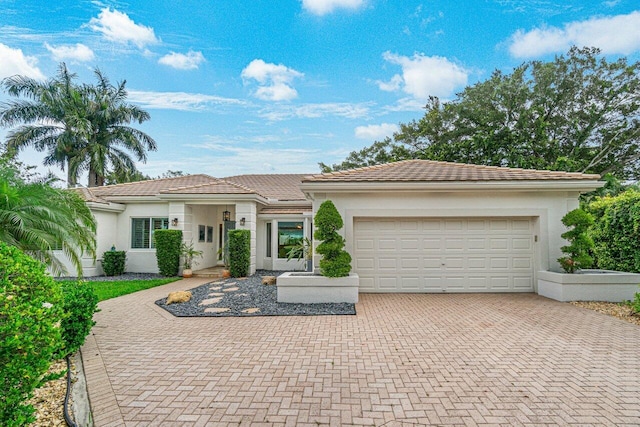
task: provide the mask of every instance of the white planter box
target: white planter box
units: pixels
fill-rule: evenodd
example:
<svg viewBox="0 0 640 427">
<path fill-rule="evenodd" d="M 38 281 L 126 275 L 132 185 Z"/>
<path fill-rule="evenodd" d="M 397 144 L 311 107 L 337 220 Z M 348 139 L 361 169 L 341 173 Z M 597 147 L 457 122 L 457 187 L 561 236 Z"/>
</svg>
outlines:
<svg viewBox="0 0 640 427">
<path fill-rule="evenodd" d="M 605 270 L 583 270 L 574 274 L 543 271 L 538 271 L 538 294 L 559 301 L 597 301 L 620 302 L 627 300 L 633 300 L 636 292 L 640 292 L 640 274 L 629 273 Z"/>
<path fill-rule="evenodd" d="M 350 273 L 349 276 L 338 278 L 332 278 L 326 277 L 312 273 L 298 272 L 287 272 L 277 277 L 277 301 L 284 303 L 358 303 L 359 276 L 355 273 Z"/>
</svg>

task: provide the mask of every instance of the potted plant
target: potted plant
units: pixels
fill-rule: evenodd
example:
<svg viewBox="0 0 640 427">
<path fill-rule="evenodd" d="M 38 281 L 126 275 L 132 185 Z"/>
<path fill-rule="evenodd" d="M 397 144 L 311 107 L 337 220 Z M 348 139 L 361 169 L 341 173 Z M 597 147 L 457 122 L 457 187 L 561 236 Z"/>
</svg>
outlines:
<svg viewBox="0 0 640 427">
<path fill-rule="evenodd" d="M 309 272 L 312 271 L 312 262 L 313 252 L 312 243 L 310 239 L 305 237 L 298 240 L 291 248 L 287 254 L 287 261 L 294 259 L 299 261 L 303 259 L 305 260 L 305 271 Z"/>
<path fill-rule="evenodd" d="M 194 248 L 193 240 L 188 244 L 183 242 L 180 249 L 180 253 L 183 260 L 183 277 L 186 278 L 192 277 L 192 266 L 196 263 L 194 258 L 201 258 L 203 253 L 203 252 Z"/>
</svg>

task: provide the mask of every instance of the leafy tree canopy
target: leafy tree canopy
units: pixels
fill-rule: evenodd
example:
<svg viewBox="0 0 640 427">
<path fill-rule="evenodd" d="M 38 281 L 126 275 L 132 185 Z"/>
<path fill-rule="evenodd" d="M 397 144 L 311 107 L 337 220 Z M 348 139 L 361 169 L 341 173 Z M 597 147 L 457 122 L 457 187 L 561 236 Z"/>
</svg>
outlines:
<svg viewBox="0 0 640 427">
<path fill-rule="evenodd" d="M 466 88 L 452 101 L 444 102 L 432 96 L 425 107 L 426 113 L 421 119 L 400 125 L 400 129 L 393 137 L 352 153 L 341 163 L 330 166 L 320 163 L 323 171 L 339 170 L 407 159 L 425 159 L 496 166 L 573 171 L 589 173 L 610 174 L 620 179 L 637 179 L 640 175 L 640 62 L 629 64 L 625 57 L 611 62 L 607 61 L 596 48 L 574 48 L 565 55 L 557 56 L 553 62 L 532 61 L 524 63 L 507 75 L 496 69 L 489 79 Z"/>
</svg>

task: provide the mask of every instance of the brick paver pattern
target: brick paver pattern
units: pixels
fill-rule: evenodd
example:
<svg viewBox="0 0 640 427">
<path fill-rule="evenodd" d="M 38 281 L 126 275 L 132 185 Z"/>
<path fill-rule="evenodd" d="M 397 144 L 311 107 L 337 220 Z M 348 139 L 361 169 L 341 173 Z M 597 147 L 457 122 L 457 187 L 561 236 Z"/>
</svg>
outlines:
<svg viewBox="0 0 640 427">
<path fill-rule="evenodd" d="M 100 303 L 93 332 L 82 351 L 96 426 L 152 426 L 285 425 L 289 426 L 350 425 L 390 426 L 411 425 L 640 425 L 640 327 L 594 312 L 530 294 L 421 295 L 415 294 L 362 294 L 356 316 L 225 317 L 175 318 L 152 303 L 172 290 L 191 289 L 206 280 L 190 279 Z"/>
</svg>

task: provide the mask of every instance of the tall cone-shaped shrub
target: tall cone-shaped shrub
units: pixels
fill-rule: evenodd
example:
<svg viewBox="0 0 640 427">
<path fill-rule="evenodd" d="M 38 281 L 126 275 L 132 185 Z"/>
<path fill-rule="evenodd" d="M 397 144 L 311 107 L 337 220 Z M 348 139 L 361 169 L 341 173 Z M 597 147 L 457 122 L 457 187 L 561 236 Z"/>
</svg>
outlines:
<svg viewBox="0 0 640 427">
<path fill-rule="evenodd" d="M 343 249 L 345 244 L 344 238 L 336 231 L 343 227 L 343 221 L 340 215 L 332 201 L 327 200 L 322 203 L 315 216 L 314 220 L 316 229 L 314 235 L 315 240 L 323 241 L 316 247 L 316 252 L 323 256 L 319 263 L 321 275 L 328 277 L 341 277 L 348 276 L 351 270 L 351 255 Z"/>
</svg>

